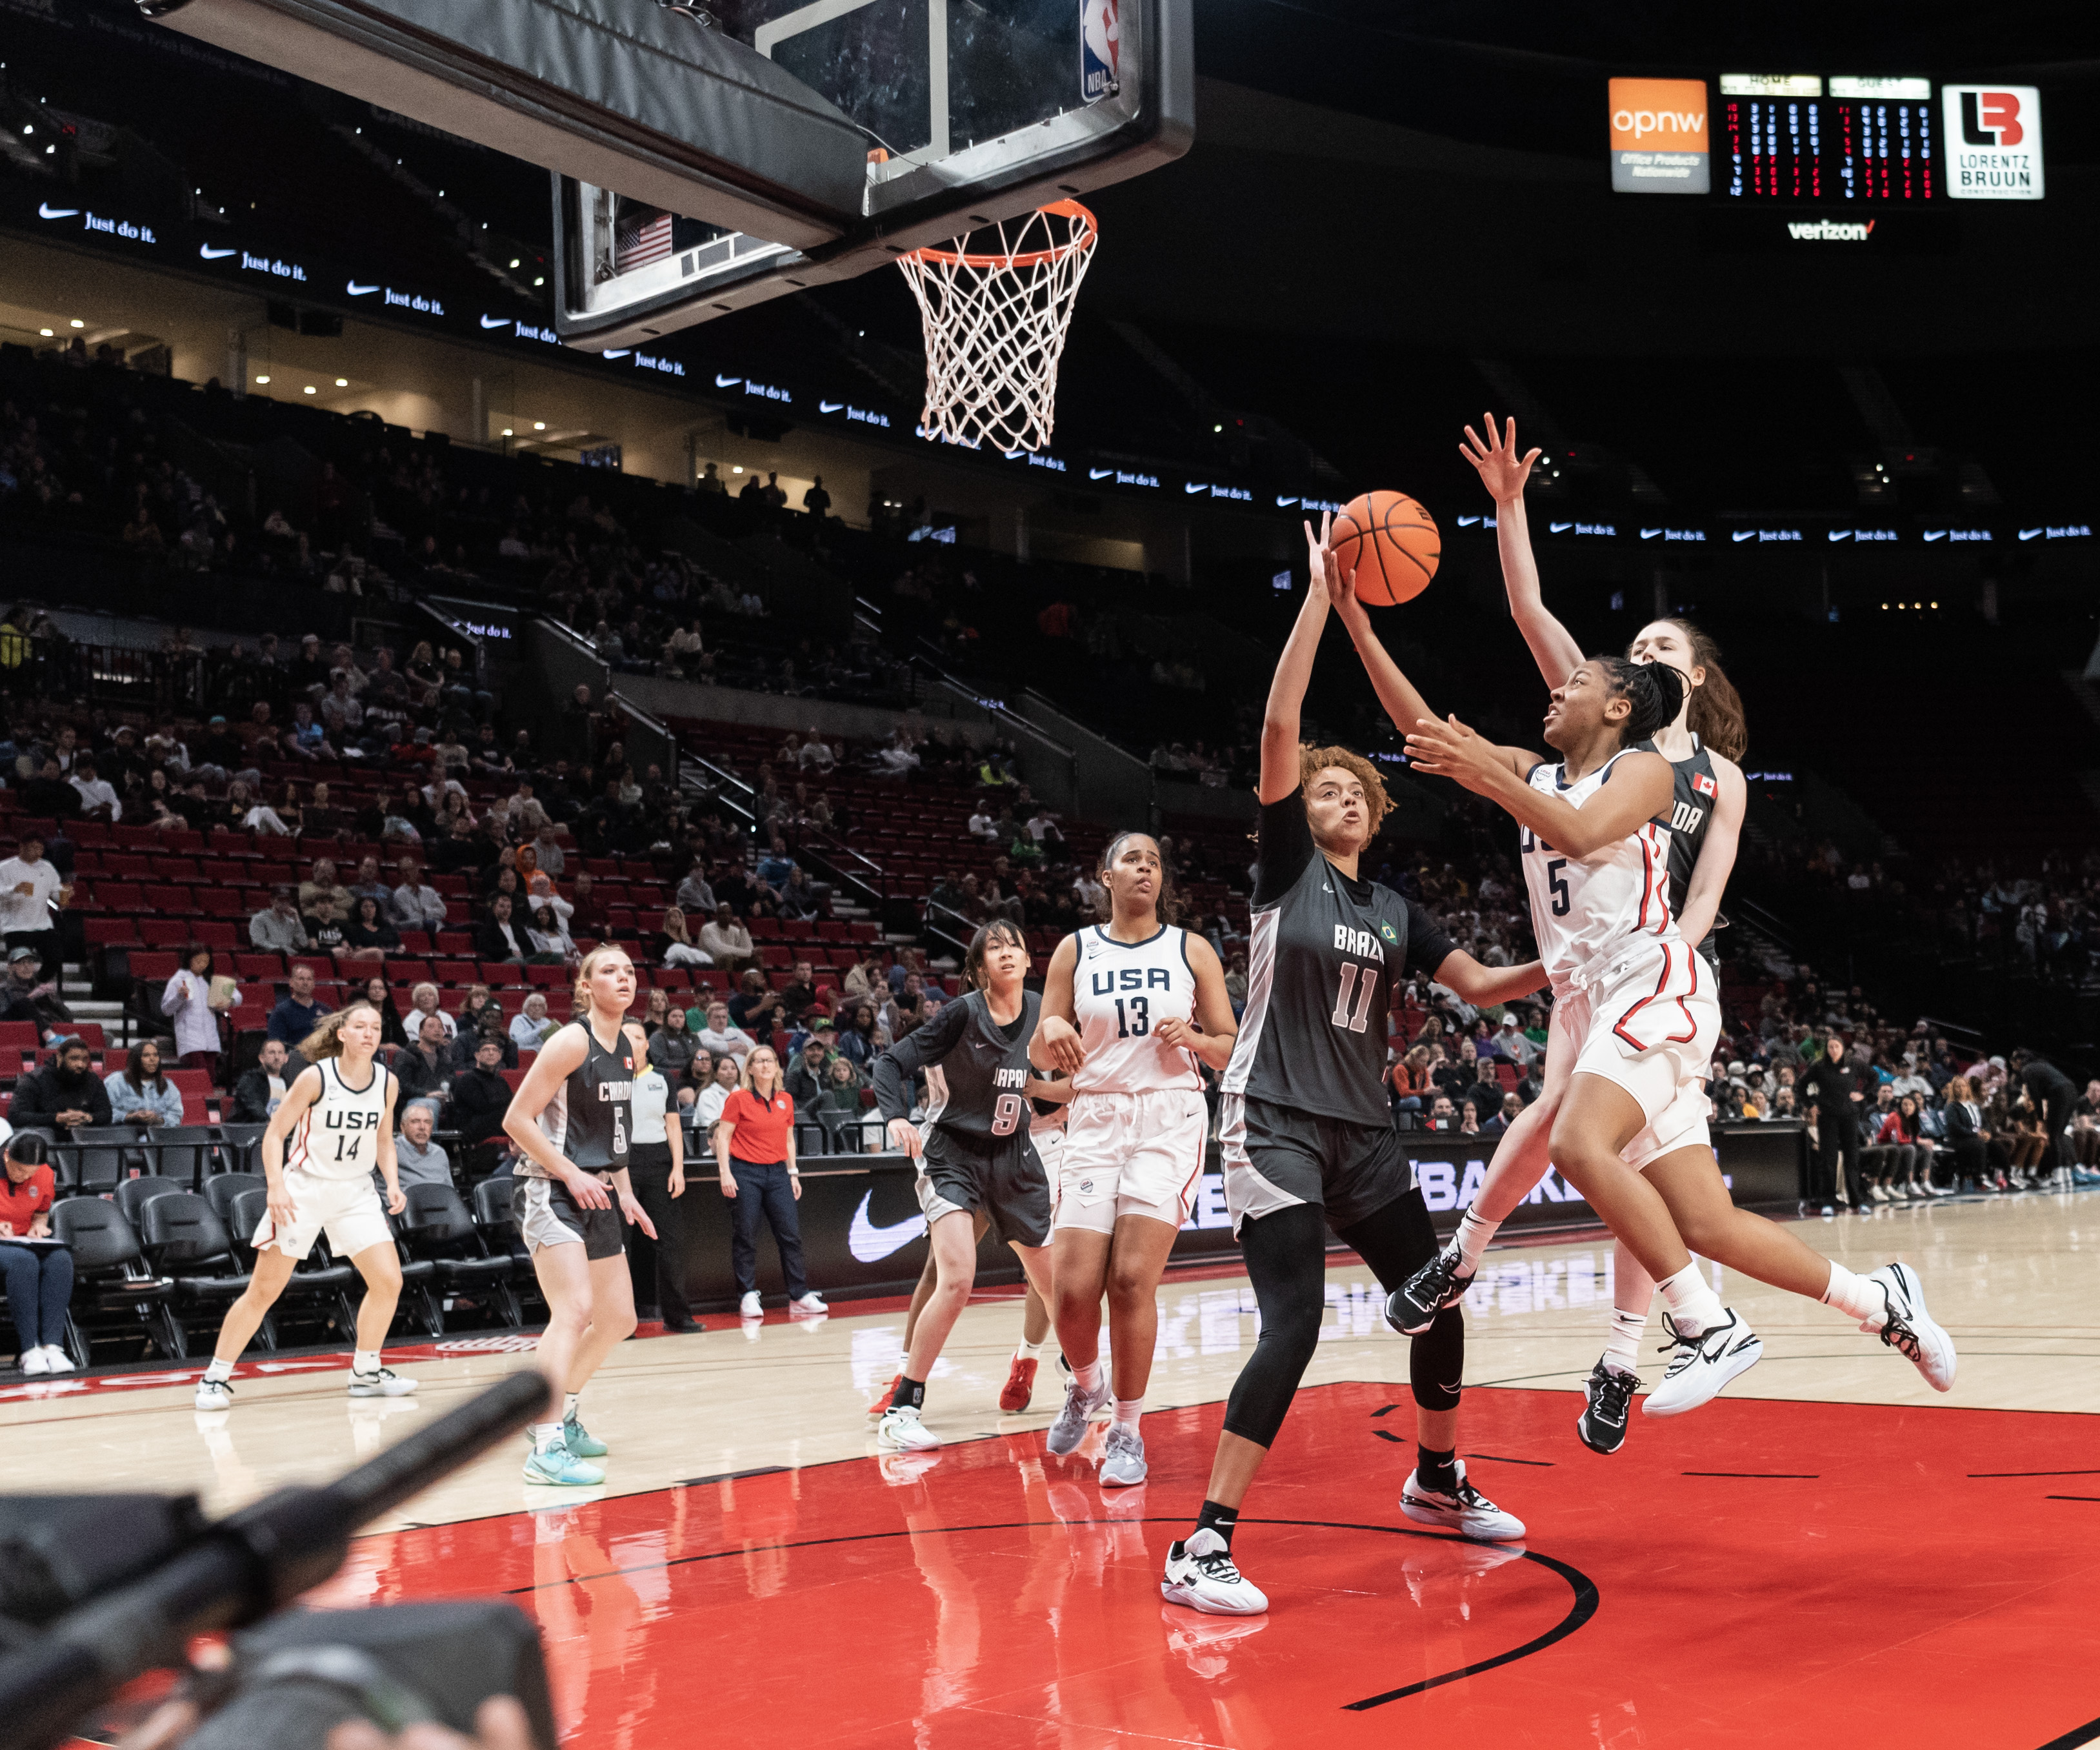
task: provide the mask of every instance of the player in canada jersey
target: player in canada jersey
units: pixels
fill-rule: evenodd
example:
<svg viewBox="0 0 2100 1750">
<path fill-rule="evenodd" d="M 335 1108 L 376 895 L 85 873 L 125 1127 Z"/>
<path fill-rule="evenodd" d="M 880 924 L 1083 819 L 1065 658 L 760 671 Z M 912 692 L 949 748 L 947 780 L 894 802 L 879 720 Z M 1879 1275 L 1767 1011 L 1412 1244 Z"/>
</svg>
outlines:
<svg viewBox="0 0 2100 1750">
<path fill-rule="evenodd" d="M 1738 760 L 1747 745 L 1742 705 L 1710 637 L 1683 620 L 1665 617 L 1643 626 L 1626 652 L 1632 662 L 1660 661 L 1674 669 L 1686 683 L 1684 701 L 1673 721 L 1657 731 L 1650 744 L 1671 763 L 1674 784 L 1668 816 L 1654 823 L 1667 832 L 1667 892 L 1681 935 L 1691 943 L 1707 943 L 1735 857 L 1747 793 Z M 1408 1329 L 1424 1327 L 1438 1306 L 1463 1296 L 1499 1223 L 1530 1193 L 1547 1169 L 1547 1139 L 1573 1068 L 1573 1042 L 1555 1035 L 1546 1054 L 1542 1095 L 1500 1138 L 1488 1174 L 1449 1246 L 1402 1289 Z M 1523 494 L 1538 450 L 1519 455 L 1513 419 L 1499 426 L 1489 414 L 1485 439 L 1467 426 L 1462 449 L 1495 501 L 1498 543 L 1511 610 L 1549 689 L 1572 674 L 1582 660 L 1581 647 L 1543 603 L 1536 563 L 1529 541 Z M 1577 1433 L 1592 1449 L 1608 1455 L 1624 1443 L 1637 1374 L 1639 1341 L 1654 1297 L 1654 1283 L 1622 1244 L 1616 1249 L 1612 1335 L 1588 1379 Z"/>
<path fill-rule="evenodd" d="M 1685 683 L 1673 667 L 1605 655 L 1588 659 L 1553 692 L 1543 737 L 1562 757 L 1558 763 L 1482 740 L 1455 719 L 1440 723 L 1367 632 L 1357 637 L 1383 700 L 1408 731 L 1409 757 L 1420 771 L 1450 777 L 1503 807 L 1520 825 L 1533 929 L 1555 991 L 1557 1028 L 1577 1045 L 1567 1095 L 1551 1130 L 1551 1159 L 1654 1279 L 1665 1300 L 1674 1358 L 1643 1407 L 1647 1415 L 1678 1414 L 1701 1405 L 1758 1359 L 1762 1347 L 1740 1316 L 1722 1304 L 1686 1248 L 1757 1279 L 1838 1307 L 1911 1360 L 1936 1390 L 1951 1389 L 1957 1362 L 1952 1340 L 1929 1316 L 1916 1271 L 1899 1262 L 1862 1277 L 1817 1255 L 1788 1230 L 1732 1204 L 1708 1139 L 1703 1078 L 1720 1025 L 1713 972 L 1679 933 L 1668 900 L 1664 815 L 1674 786 L 1670 763 L 1643 743 L 1680 709 Z"/>
<path fill-rule="evenodd" d="M 200 1411 L 225 1411 L 232 1407 L 232 1368 L 302 1260 L 324 1231 L 331 1251 L 355 1265 L 367 1285 L 357 1318 L 356 1346 L 348 1390 L 352 1397 L 397 1397 L 414 1392 L 415 1382 L 382 1366 L 380 1350 L 394 1315 L 404 1278 L 386 1213 L 400 1213 L 407 1206 L 398 1182 L 392 1124 L 395 1092 L 389 1072 L 375 1059 L 382 1031 L 378 1011 L 361 999 L 323 1021 L 298 1049 L 310 1063 L 293 1080 L 264 1134 L 261 1151 L 267 1187 L 267 1207 L 252 1237 L 256 1263 L 245 1293 L 228 1308 L 194 1403 Z M 373 1178 L 376 1169 L 386 1185 L 385 1210 Z"/>
<path fill-rule="evenodd" d="M 1049 1452 L 1064 1456 L 1079 1445 L 1090 1417 L 1114 1396 L 1114 1409 L 1099 1475 L 1104 1486 L 1134 1486 L 1148 1474 L 1140 1424 L 1156 1342 L 1158 1282 L 1200 1178 L 1209 1120 L 1199 1064 L 1224 1070 L 1238 1030 L 1220 961 L 1209 942 L 1171 923 L 1172 901 L 1157 842 L 1145 833 L 1124 833 L 1106 845 L 1098 873 L 1110 915 L 1061 941 L 1050 961 L 1030 1059 L 1040 1070 L 1070 1072 L 1073 1093 L 1060 1167 L 1053 1174 L 1055 1312 L 1061 1347 L 1073 1372 L 1064 1408 L 1046 1435 Z M 1114 1380 L 1103 1379 L 1098 1341 L 1103 1292 L 1109 1296 Z"/>
<path fill-rule="evenodd" d="M 1261 1314 L 1261 1335 L 1232 1391 L 1204 1504 L 1194 1530 L 1170 1547 L 1162 1591 L 1167 1601 L 1215 1614 L 1258 1614 L 1268 1600 L 1234 1566 L 1231 1543 L 1241 1504 L 1281 1425 L 1317 1341 L 1326 1298 L 1325 1235 L 1330 1227 L 1393 1290 L 1436 1249 L 1431 1222 L 1394 1129 L 1383 1081 L 1391 992 L 1418 966 L 1478 1005 L 1511 1001 L 1543 981 L 1539 965 L 1490 969 L 1455 948 L 1431 919 L 1361 872 L 1361 860 L 1390 805 L 1375 768 L 1348 749 L 1300 746 L 1299 713 L 1336 583 L 1323 542 L 1309 528 L 1310 587 L 1272 683 L 1261 740 L 1260 832 L 1246 1005 L 1222 1085 L 1220 1117 L 1226 1198 Z M 1400 1498 L 1407 1517 L 1491 1541 L 1521 1538 L 1523 1524 L 1478 1493 L 1455 1454 L 1464 1329 L 1460 1309 L 1449 1307 L 1414 1345 L 1410 1367 L 1420 1452 Z"/>
<path fill-rule="evenodd" d="M 1027 1055 L 1040 998 L 1023 987 L 1030 961 L 1024 941 L 1013 925 L 999 921 L 978 929 L 965 955 L 964 977 L 975 988 L 893 1045 L 873 1066 L 874 1089 L 891 1144 L 919 1160 L 916 1188 L 937 1268 L 938 1284 L 919 1315 L 903 1372 L 876 1426 L 880 1441 L 905 1451 L 929 1450 L 942 1443 L 921 1419 L 927 1380 L 973 1286 L 979 1212 L 1015 1253 L 1030 1283 L 1050 1303 L 1050 1196 L 1046 1173 L 1030 1136 L 1031 1095 L 1062 1094 L 1031 1074 Z M 921 1124 L 911 1122 L 912 1082 L 924 1072 L 928 1097 Z"/>
</svg>

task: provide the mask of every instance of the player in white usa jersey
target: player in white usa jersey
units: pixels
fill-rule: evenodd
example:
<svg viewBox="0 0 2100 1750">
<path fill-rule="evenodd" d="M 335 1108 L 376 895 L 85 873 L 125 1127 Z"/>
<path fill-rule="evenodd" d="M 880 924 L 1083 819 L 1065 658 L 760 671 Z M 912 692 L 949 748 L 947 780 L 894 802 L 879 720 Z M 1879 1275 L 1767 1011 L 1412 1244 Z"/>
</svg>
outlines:
<svg viewBox="0 0 2100 1750">
<path fill-rule="evenodd" d="M 404 1276 L 386 1213 L 400 1214 L 408 1206 L 398 1178 L 392 1124 L 394 1084 L 389 1072 L 376 1060 L 382 1027 L 377 1010 L 362 998 L 324 1020 L 298 1048 L 310 1063 L 292 1082 L 265 1133 L 261 1151 L 267 1189 L 267 1209 L 251 1239 L 256 1262 L 245 1293 L 228 1308 L 194 1403 L 201 1412 L 231 1408 L 232 1366 L 324 1230 L 333 1253 L 354 1264 L 365 1283 L 348 1392 L 355 1398 L 398 1397 L 413 1393 L 416 1383 L 382 1366 L 380 1352 L 396 1306 Z M 385 1210 L 372 1178 L 376 1169 L 387 1187 Z"/>
<path fill-rule="evenodd" d="M 1551 1159 L 1652 1275 L 1665 1299 L 1674 1357 L 1644 1412 L 1666 1416 L 1697 1407 L 1757 1360 L 1762 1348 L 1747 1327 L 1700 1279 L 1686 1245 L 1727 1266 L 1840 1308 L 1907 1357 L 1938 1390 L 1951 1390 L 1957 1359 L 1948 1334 L 1929 1317 L 1916 1272 L 1897 1263 L 1863 1278 L 1819 1256 L 1785 1229 L 1732 1204 L 1707 1141 L 1701 1077 L 1719 1026 L 1712 974 L 1679 933 L 1667 904 L 1667 844 L 1659 837 L 1676 783 L 1669 761 L 1639 744 L 1673 718 L 1683 703 L 1684 680 L 1672 667 L 1600 656 L 1585 661 L 1552 696 L 1544 737 L 1564 758 L 1553 767 L 1524 750 L 1490 745 L 1456 721 L 1438 723 L 1389 661 L 1379 690 L 1408 731 L 1409 756 L 1419 771 L 1450 777 L 1500 805 L 1525 829 L 1524 861 L 1535 928 L 1557 1000 L 1555 1036 L 1582 1041 L 1565 1101 L 1551 1132 Z"/>
<path fill-rule="evenodd" d="M 1180 1226 L 1188 1217 L 1201 1173 L 1208 1120 L 1199 1063 L 1221 1072 L 1231 1056 L 1238 1031 L 1218 957 L 1208 941 L 1162 921 L 1172 905 L 1157 842 L 1144 833 L 1124 833 L 1107 845 L 1097 877 L 1108 896 L 1110 918 L 1067 937 L 1052 953 L 1030 1058 L 1039 1070 L 1069 1072 L 1074 1092 L 1061 1158 L 1053 1178 L 1053 1310 L 1061 1349 L 1074 1372 L 1065 1407 L 1046 1438 L 1049 1452 L 1062 1456 L 1079 1446 L 1091 1416 L 1114 1394 L 1115 1410 L 1100 1476 L 1105 1486 L 1133 1486 L 1147 1474 L 1140 1422 L 1156 1341 L 1158 1284 Z M 1109 1296 L 1114 1381 L 1103 1379 L 1098 1350 L 1103 1291 Z"/>
</svg>

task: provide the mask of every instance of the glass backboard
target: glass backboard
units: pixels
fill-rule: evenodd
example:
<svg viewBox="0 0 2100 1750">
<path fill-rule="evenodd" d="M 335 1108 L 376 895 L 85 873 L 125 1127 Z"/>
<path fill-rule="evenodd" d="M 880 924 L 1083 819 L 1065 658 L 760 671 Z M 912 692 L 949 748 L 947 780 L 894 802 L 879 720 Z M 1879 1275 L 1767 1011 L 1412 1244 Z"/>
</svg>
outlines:
<svg viewBox="0 0 2100 1750">
<path fill-rule="evenodd" d="M 1190 0 L 684 0 L 693 28 L 728 34 L 845 115 L 865 135 L 868 161 L 862 214 L 837 241 L 805 246 L 695 220 L 611 188 L 557 175 L 554 190 L 560 332 L 572 344 L 600 347 L 632 344 L 801 287 L 863 273 L 906 251 L 1124 179 L 1180 156 L 1193 137 Z"/>
</svg>

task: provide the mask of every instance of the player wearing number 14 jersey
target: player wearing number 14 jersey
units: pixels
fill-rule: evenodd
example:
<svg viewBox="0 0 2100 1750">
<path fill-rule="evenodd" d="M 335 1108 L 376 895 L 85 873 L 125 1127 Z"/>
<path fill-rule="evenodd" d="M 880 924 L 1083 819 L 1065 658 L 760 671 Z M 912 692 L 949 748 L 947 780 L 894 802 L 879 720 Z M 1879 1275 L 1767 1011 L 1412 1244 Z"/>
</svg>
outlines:
<svg viewBox="0 0 2100 1750">
<path fill-rule="evenodd" d="M 937 1285 L 919 1315 L 903 1371 L 876 1429 L 881 1443 L 905 1450 L 928 1450 L 942 1443 L 921 1420 L 927 1378 L 973 1287 L 977 1213 L 1016 1253 L 1029 1280 L 1047 1305 L 1051 1298 L 1048 1246 L 1051 1204 L 1046 1171 L 1030 1136 L 1031 1094 L 1062 1099 L 1067 1092 L 1032 1076 L 1028 1055 L 1041 999 L 1022 987 L 1030 959 L 1019 930 L 1003 921 L 978 929 L 964 957 L 964 977 L 975 988 L 893 1045 L 873 1066 L 873 1088 L 893 1146 L 918 1159 L 916 1187 L 937 1270 Z M 928 1085 L 922 1122 L 911 1122 L 912 1083 L 923 1071 Z"/>
<path fill-rule="evenodd" d="M 1331 1228 L 1392 1292 L 1436 1250 L 1432 1227 L 1392 1123 L 1382 1081 L 1392 989 L 1406 973 L 1423 969 L 1477 1005 L 1510 1001 L 1543 983 L 1542 967 L 1488 968 L 1455 948 L 1432 921 L 1361 872 L 1361 860 L 1390 805 L 1375 767 L 1347 749 L 1299 746 L 1299 709 L 1330 605 L 1349 585 L 1310 529 L 1312 586 L 1272 683 L 1261 741 L 1260 833 L 1246 1005 L 1224 1080 L 1220 1117 L 1227 1201 L 1262 1317 L 1260 1337 L 1232 1392 L 1205 1501 L 1194 1530 L 1169 1550 L 1162 1593 L 1169 1602 L 1217 1614 L 1257 1614 L 1268 1601 L 1234 1565 L 1231 1542 L 1240 1507 L 1317 1348 L 1326 1302 L 1326 1233 Z M 1462 1311 L 1451 1306 L 1414 1342 L 1410 1367 L 1420 1450 L 1399 1502 L 1407 1517 L 1489 1541 L 1521 1538 L 1524 1526 L 1475 1490 L 1455 1452 L 1463 1355 Z"/>
</svg>

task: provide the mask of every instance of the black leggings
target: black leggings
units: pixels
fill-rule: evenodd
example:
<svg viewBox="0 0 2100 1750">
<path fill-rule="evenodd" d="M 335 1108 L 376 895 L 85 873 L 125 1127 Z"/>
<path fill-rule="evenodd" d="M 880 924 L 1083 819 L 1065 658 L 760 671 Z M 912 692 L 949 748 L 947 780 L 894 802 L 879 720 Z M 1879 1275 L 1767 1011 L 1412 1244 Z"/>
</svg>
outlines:
<svg viewBox="0 0 2100 1750">
<path fill-rule="evenodd" d="M 1273 1444 L 1317 1346 L 1326 1306 L 1325 1213 L 1315 1205 L 1298 1205 L 1241 1223 L 1242 1249 L 1261 1313 L 1261 1330 L 1254 1350 L 1231 1392 L 1224 1425 L 1225 1430 L 1267 1448 Z M 1412 1189 L 1337 1235 L 1364 1258 L 1388 1293 L 1397 1289 L 1438 1248 L 1419 1191 Z M 1458 1408 L 1464 1362 L 1464 1324 L 1459 1306 L 1442 1310 L 1427 1331 L 1411 1341 L 1410 1381 L 1415 1401 L 1423 1409 L 1444 1412 Z"/>
</svg>

